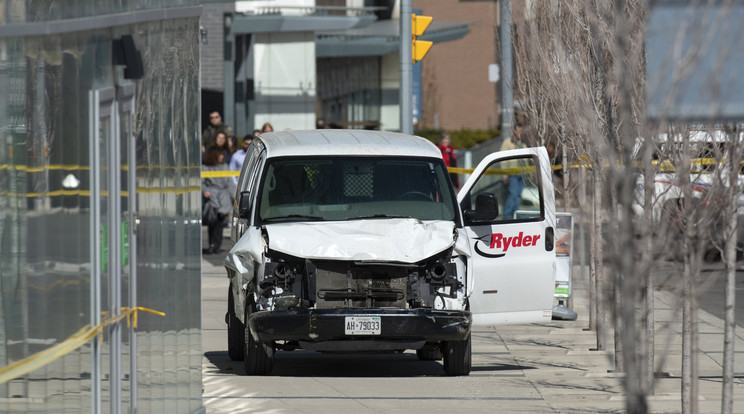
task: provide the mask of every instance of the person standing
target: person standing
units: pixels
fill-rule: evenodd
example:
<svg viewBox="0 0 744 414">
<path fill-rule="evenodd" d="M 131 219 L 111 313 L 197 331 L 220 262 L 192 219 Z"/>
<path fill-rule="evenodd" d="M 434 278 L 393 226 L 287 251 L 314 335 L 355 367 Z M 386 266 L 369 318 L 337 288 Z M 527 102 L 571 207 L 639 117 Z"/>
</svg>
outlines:
<svg viewBox="0 0 744 414">
<path fill-rule="evenodd" d="M 253 139 L 253 135 L 248 135 L 244 136 L 242 143 L 242 148 L 234 153 L 228 165 L 230 171 L 241 171 L 248 149 Z M 233 177 L 236 185 L 238 181 L 238 176 Z"/>
<path fill-rule="evenodd" d="M 213 143 L 208 149 L 214 148 L 218 148 L 223 151 L 224 155 L 224 162 L 228 165 L 232 156 L 232 152 L 229 150 L 227 134 L 222 131 L 218 131 L 215 135 Z"/>
<path fill-rule="evenodd" d="M 214 138 L 218 132 L 225 132 L 226 136 L 229 135 L 232 129 L 228 126 L 223 123 L 222 118 L 219 111 L 212 111 L 209 115 L 209 119 L 210 123 L 204 130 L 201 137 L 202 141 L 202 152 L 203 152 L 214 144 Z"/>
<path fill-rule="evenodd" d="M 267 122 L 265 123 L 264 123 L 261 129 L 261 133 L 269 132 L 273 132 L 274 130 L 272 125 L 268 122 Z"/>
<path fill-rule="evenodd" d="M 223 230 L 227 223 L 228 217 L 232 211 L 236 188 L 235 182 L 229 177 L 208 177 L 202 179 L 202 222 L 208 226 L 209 244 L 208 249 L 203 249 L 203 253 L 212 254 L 220 252 L 223 236 Z M 224 162 L 224 151 L 216 147 L 212 147 L 205 153 L 202 171 L 227 171 L 227 166 Z"/>
<path fill-rule="evenodd" d="M 521 194 L 524 187 L 524 177 L 520 174 L 516 174 L 512 173 L 503 175 L 503 180 L 507 188 L 507 193 L 502 217 L 508 220 L 512 220 L 516 211 L 519 207 L 521 202 Z M 508 138 L 503 141 L 501 145 L 500 151 L 523 148 L 525 148 L 523 141 L 523 125 L 520 123 L 516 123 L 514 129 L 512 138 Z M 521 166 L 518 161 L 505 161 L 505 167 L 509 169 L 516 169 Z"/>
<path fill-rule="evenodd" d="M 227 142 L 228 150 L 231 154 L 230 158 L 239 150 L 238 139 L 235 135 L 228 135 L 227 138 Z"/>
<path fill-rule="evenodd" d="M 448 168 L 450 167 L 457 168 L 457 159 L 453 148 L 451 144 L 451 138 L 448 132 L 442 132 L 437 146 L 440 150 L 445 164 Z M 450 173 L 450 177 L 454 186 L 458 189 L 460 188 L 458 175 L 455 173 Z"/>
</svg>

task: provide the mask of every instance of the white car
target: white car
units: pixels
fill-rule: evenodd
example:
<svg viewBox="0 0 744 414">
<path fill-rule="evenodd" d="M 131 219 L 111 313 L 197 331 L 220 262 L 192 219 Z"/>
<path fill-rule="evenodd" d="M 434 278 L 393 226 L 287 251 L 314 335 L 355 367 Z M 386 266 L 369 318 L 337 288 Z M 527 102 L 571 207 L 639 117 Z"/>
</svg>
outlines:
<svg viewBox="0 0 744 414">
<path fill-rule="evenodd" d="M 265 375 L 271 373 L 274 351 L 300 348 L 325 352 L 352 352 L 417 350 L 418 357 L 425 360 L 443 359 L 446 375 L 468 375 L 471 364 L 471 326 L 550 321 L 552 314 L 555 263 L 554 238 L 555 212 L 549 160 L 544 148 L 513 150 L 488 156 L 456 195 L 439 150 L 427 140 L 414 136 L 387 132 L 354 130 L 310 130 L 266 133 L 255 139 L 249 148 L 239 180 L 232 229 L 233 246 L 224 262 L 231 285 L 227 294 L 228 351 L 232 360 L 242 359 L 248 375 Z M 531 214 L 517 220 L 500 218 L 495 195 L 482 191 L 508 171 L 502 167 L 516 160 L 527 167 L 521 172 L 532 185 L 538 185 L 539 199 Z"/>
<path fill-rule="evenodd" d="M 721 197 L 712 192 L 720 190 L 728 185 L 728 179 L 725 171 L 718 172 L 718 165 L 715 158 L 726 159 L 727 136 L 721 131 L 706 131 L 698 130 L 689 132 L 689 147 L 691 162 L 689 179 L 691 200 L 686 201 L 684 192 L 680 184 L 679 177 L 668 161 L 661 166 L 659 173 L 655 174 L 653 183 L 654 189 L 653 193 L 652 216 L 656 233 L 665 235 L 669 240 L 681 240 L 682 209 L 683 203 L 689 203 L 695 210 L 699 219 L 706 220 L 698 227 L 707 233 L 700 234 L 709 241 L 704 246 L 706 256 L 710 258 L 718 256 L 718 248 L 723 246 L 722 232 L 723 227 Z M 672 137 L 661 133 L 657 138 L 657 158 L 665 159 L 678 158 L 682 151 L 682 137 L 680 133 Z M 645 190 L 645 179 L 641 173 L 636 180 L 635 202 L 631 205 L 637 218 L 643 217 L 643 202 Z M 740 222 L 744 222 L 744 194 L 740 193 L 737 197 L 737 213 Z M 739 174 L 738 187 L 744 186 L 744 175 Z M 678 255 L 681 250 L 666 248 L 668 252 Z M 744 227 L 738 226 L 741 231 Z"/>
</svg>

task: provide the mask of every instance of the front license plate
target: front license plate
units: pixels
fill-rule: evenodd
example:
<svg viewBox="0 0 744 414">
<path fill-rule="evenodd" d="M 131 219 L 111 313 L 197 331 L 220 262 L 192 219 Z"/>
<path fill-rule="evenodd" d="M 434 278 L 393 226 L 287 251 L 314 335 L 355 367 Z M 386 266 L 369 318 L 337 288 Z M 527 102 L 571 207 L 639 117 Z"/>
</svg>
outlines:
<svg viewBox="0 0 744 414">
<path fill-rule="evenodd" d="M 345 317 L 345 335 L 381 335 L 381 317 Z"/>
</svg>

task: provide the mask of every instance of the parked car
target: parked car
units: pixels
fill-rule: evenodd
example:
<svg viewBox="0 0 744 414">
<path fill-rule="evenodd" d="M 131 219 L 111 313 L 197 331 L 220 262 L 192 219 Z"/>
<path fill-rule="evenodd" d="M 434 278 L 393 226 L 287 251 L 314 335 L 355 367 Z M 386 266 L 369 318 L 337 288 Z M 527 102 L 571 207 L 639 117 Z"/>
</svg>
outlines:
<svg viewBox="0 0 744 414">
<path fill-rule="evenodd" d="M 656 149 L 653 161 L 660 164 L 653 182 L 654 187 L 652 208 L 653 228 L 656 234 L 670 241 L 682 241 L 685 206 L 691 208 L 698 223 L 699 234 L 704 238 L 703 253 L 709 260 L 720 257 L 719 250 L 723 245 L 723 230 L 725 223 L 722 216 L 725 201 L 722 192 L 728 185 L 728 173 L 721 169 L 728 157 L 729 139 L 723 131 L 691 130 L 689 134 L 688 155 L 691 161 L 689 170 L 690 200 L 686 198 L 679 176 L 671 160 L 680 160 L 683 150 L 683 134 L 670 135 L 661 133 L 656 139 Z M 638 220 L 644 216 L 643 207 L 645 188 L 645 179 L 641 170 L 636 182 L 635 202 L 631 205 Z M 744 194 L 741 190 L 734 201 L 737 205 L 737 216 L 740 223 L 744 225 Z M 664 249 L 671 258 L 681 258 L 682 248 L 673 248 L 682 244 L 669 245 Z M 739 171 L 738 182 L 739 189 L 744 188 L 744 176 Z M 739 225 L 739 241 L 744 239 L 744 226 Z"/>
<path fill-rule="evenodd" d="M 446 375 L 468 375 L 471 365 L 471 326 L 551 321 L 555 264 L 554 238 L 555 212 L 548 157 L 544 148 L 518 149 L 490 155 L 479 165 L 457 195 L 437 147 L 421 137 L 388 132 L 353 130 L 310 130 L 266 133 L 255 139 L 249 148 L 239 179 L 231 236 L 234 244 L 224 261 L 230 283 L 227 298 L 228 347 L 230 358 L 243 361 L 247 375 L 266 375 L 272 371 L 274 353 L 278 350 L 304 349 L 325 352 L 398 352 L 412 348 L 422 360 L 442 360 Z M 538 188 L 539 202 L 521 219 L 500 218 L 496 196 L 483 190 L 509 172 L 500 164 L 520 160 L 527 183 Z"/>
</svg>

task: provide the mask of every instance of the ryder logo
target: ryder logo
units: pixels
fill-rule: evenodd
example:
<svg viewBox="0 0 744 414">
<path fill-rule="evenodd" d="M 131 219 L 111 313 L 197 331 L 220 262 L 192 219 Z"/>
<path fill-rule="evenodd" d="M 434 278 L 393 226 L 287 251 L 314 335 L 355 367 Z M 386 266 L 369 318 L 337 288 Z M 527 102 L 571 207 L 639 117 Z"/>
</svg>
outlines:
<svg viewBox="0 0 744 414">
<path fill-rule="evenodd" d="M 511 247 L 522 247 L 535 246 L 541 235 L 523 236 L 523 232 L 520 232 L 517 236 L 509 237 L 505 237 L 503 234 L 499 233 L 492 234 L 490 246 L 488 246 L 492 249 L 496 248 L 501 249 L 505 252 Z"/>
<path fill-rule="evenodd" d="M 486 235 L 479 238 L 474 247 L 475 251 L 480 255 L 484 257 L 493 258 L 503 257 L 510 248 L 514 248 L 535 246 L 541 237 L 540 235 L 526 235 L 526 237 L 522 231 L 518 235 L 509 237 L 505 236 L 501 233 L 495 233 L 490 235 Z M 481 242 L 485 243 L 489 241 L 489 248 L 490 252 L 484 251 L 480 246 Z M 491 253 L 495 250 L 501 253 Z"/>
</svg>

